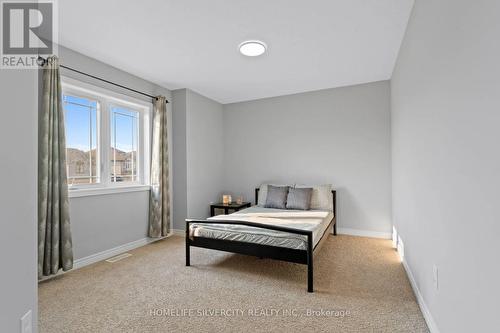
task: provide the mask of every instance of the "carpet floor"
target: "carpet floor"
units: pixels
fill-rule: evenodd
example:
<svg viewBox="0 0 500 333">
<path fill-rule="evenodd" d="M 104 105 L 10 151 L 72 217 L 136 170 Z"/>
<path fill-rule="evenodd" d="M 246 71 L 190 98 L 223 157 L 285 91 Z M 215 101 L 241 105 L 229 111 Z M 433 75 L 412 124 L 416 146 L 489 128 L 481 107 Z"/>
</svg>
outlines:
<svg viewBox="0 0 500 333">
<path fill-rule="evenodd" d="M 191 267 L 184 267 L 184 241 L 182 237 L 174 236 L 131 251 L 132 256 L 113 263 L 103 261 L 65 274 L 39 284 L 39 332 L 46 332 L 311 332 L 429 332 L 404 270 L 389 240 L 330 235 L 315 258 L 315 293 L 306 293 L 306 266 L 302 265 L 202 249 L 191 248 Z"/>
</svg>

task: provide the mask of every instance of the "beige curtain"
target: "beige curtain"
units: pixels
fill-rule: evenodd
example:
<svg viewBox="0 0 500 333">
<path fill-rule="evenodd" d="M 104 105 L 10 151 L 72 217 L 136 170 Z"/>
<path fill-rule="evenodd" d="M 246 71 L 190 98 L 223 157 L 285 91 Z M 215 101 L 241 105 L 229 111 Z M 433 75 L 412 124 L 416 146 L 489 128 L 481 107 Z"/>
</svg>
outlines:
<svg viewBox="0 0 500 333">
<path fill-rule="evenodd" d="M 62 105 L 62 98 L 58 59 L 54 56 L 48 58 L 46 63 L 43 67 L 43 91 L 41 110 L 39 116 L 38 151 L 38 278 L 57 273 L 61 268 L 65 271 L 70 270 L 73 266 L 72 240 L 70 226 L 68 190 L 66 168 L 66 151 L 64 121 L 64 113 Z"/>
<path fill-rule="evenodd" d="M 168 154 L 166 97 L 160 96 L 155 99 L 153 114 L 152 141 L 151 176 L 150 204 L 149 219 L 149 237 L 157 238 L 166 236 L 170 230 L 170 214 L 169 191 L 169 167 Z"/>
</svg>

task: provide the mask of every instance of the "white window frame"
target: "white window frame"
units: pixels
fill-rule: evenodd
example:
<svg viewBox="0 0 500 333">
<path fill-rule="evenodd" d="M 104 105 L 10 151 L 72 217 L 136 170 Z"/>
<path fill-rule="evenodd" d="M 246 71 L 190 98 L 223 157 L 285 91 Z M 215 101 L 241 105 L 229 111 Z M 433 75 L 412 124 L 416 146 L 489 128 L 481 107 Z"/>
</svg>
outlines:
<svg viewBox="0 0 500 333">
<path fill-rule="evenodd" d="M 69 186 L 69 197 L 77 197 L 91 195 L 107 194 L 119 192 L 125 192 L 147 190 L 151 187 L 149 185 L 150 155 L 150 139 L 152 108 L 152 104 L 130 96 L 119 93 L 70 78 L 62 76 L 61 81 L 63 95 L 72 95 L 86 98 L 97 101 L 97 136 L 99 155 L 99 176 L 100 182 L 95 184 L 76 184 Z M 110 149 L 111 147 L 111 106 L 122 107 L 139 113 L 138 124 L 137 181 L 119 183 L 111 181 Z"/>
<path fill-rule="evenodd" d="M 102 127 L 101 120 L 101 114 L 102 107 L 101 103 L 97 97 L 82 91 L 80 91 L 71 89 L 63 90 L 63 95 L 69 95 L 86 99 L 97 102 L 96 111 L 96 125 L 97 129 L 96 138 L 97 138 L 96 147 L 98 150 L 99 154 L 96 156 L 98 160 L 96 163 L 96 170 L 98 173 L 100 182 L 102 181 L 102 171 L 100 166 L 102 162 L 102 156 L 100 142 L 101 144 L 102 134 L 100 128 Z M 81 184 L 69 185 L 69 189 L 82 189 L 87 187 L 91 188 L 100 185 L 100 183 L 94 184 Z M 63 103 L 63 109 L 64 107 L 64 101 Z"/>
</svg>

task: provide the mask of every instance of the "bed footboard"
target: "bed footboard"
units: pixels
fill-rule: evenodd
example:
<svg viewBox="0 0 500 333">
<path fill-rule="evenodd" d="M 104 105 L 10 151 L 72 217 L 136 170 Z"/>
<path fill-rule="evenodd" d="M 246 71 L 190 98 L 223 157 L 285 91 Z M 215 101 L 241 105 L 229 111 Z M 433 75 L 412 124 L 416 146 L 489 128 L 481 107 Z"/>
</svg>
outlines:
<svg viewBox="0 0 500 333">
<path fill-rule="evenodd" d="M 229 221 L 186 219 L 186 235 L 185 239 L 186 253 L 186 266 L 190 266 L 190 247 L 192 246 L 254 256 L 262 258 L 267 258 L 308 265 L 307 278 L 308 292 L 313 292 L 313 254 L 314 250 L 313 237 L 313 232 L 309 231 L 279 226 L 273 225 L 269 225 L 244 221 Z M 236 241 L 232 241 L 200 237 L 190 237 L 190 225 L 193 223 L 233 224 L 244 225 L 272 230 L 304 235 L 307 237 L 307 246 L 306 250 L 294 249 Z"/>
</svg>

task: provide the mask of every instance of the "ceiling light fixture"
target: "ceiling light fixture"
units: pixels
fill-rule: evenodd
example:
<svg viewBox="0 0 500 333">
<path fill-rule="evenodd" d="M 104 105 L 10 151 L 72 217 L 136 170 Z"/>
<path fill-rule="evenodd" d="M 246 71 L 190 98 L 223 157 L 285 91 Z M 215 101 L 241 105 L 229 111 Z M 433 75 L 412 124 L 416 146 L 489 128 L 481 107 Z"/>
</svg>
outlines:
<svg viewBox="0 0 500 333">
<path fill-rule="evenodd" d="M 243 55 L 251 57 L 259 56 L 266 52 L 267 48 L 267 46 L 264 42 L 257 40 L 249 40 L 242 42 L 239 46 L 239 50 Z"/>
</svg>

